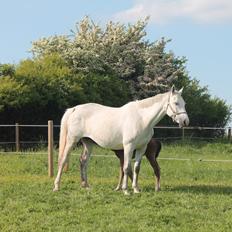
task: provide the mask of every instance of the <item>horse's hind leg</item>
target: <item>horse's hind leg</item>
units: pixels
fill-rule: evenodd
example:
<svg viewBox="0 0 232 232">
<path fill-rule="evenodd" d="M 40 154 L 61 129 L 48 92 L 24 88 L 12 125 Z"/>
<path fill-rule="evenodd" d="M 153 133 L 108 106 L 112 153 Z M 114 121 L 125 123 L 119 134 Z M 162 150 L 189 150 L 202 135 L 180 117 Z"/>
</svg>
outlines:
<svg viewBox="0 0 232 232">
<path fill-rule="evenodd" d="M 87 188 L 89 187 L 87 179 L 87 167 L 89 158 L 91 154 L 93 143 L 89 141 L 86 139 L 82 139 L 83 149 L 84 147 L 82 154 L 80 158 L 81 177 L 81 186 Z"/>
<path fill-rule="evenodd" d="M 58 172 L 54 183 L 54 187 L 53 191 L 57 191 L 59 190 L 60 182 L 62 174 L 62 173 L 64 166 L 68 160 L 68 156 L 70 152 L 71 149 L 76 142 L 77 140 L 76 138 L 67 136 L 67 139 L 64 150 L 62 157 L 61 156 L 58 162 Z"/>
</svg>

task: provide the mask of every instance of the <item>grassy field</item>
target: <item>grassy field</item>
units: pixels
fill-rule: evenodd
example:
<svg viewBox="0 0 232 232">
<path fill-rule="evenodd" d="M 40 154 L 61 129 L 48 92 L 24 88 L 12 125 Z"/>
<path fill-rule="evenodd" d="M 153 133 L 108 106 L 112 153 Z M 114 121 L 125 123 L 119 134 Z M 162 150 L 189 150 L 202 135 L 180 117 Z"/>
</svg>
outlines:
<svg viewBox="0 0 232 232">
<path fill-rule="evenodd" d="M 232 231 L 232 162 L 204 162 L 204 160 L 232 160 L 232 145 L 216 143 L 212 144 L 202 143 L 183 145 L 170 145 L 164 144 L 159 158 L 172 157 L 190 159 L 185 161 L 160 159 L 161 173 L 161 191 L 155 193 L 153 173 L 146 160 L 143 158 L 139 181 L 143 193 L 125 196 L 120 192 L 113 191 L 117 184 L 118 170 L 118 162 L 112 152 L 96 148 L 89 165 L 89 181 L 92 189 L 86 190 L 81 188 L 80 184 L 78 155 L 81 150 L 77 150 L 72 153 L 70 170 L 63 175 L 61 188 L 60 192 L 52 193 L 54 178 L 47 178 L 47 155 L 19 154 L 0 154 L 0 231 L 104 231 L 150 231 L 211 231 Z M 95 157 L 100 154 L 110 157 Z"/>
</svg>

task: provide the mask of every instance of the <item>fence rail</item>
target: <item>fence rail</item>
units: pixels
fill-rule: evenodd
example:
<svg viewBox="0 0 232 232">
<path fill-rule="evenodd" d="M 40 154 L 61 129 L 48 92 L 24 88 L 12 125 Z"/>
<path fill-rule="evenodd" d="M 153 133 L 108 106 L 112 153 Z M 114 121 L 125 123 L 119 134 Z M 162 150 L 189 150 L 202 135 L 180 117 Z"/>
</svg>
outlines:
<svg viewBox="0 0 232 232">
<path fill-rule="evenodd" d="M 154 127 L 155 132 L 155 136 L 157 139 L 164 140 L 193 139 L 197 139 L 201 140 L 206 139 L 211 140 L 216 138 L 213 136 L 197 136 L 193 133 L 194 134 L 190 134 L 189 132 L 194 131 L 202 132 L 203 131 L 223 131 L 223 138 L 225 138 L 229 140 L 229 141 L 232 140 L 232 134 L 231 127 L 202 127 L 198 126 L 192 127 L 185 127 L 181 128 L 176 126 L 158 126 Z M 27 140 L 23 139 L 20 135 L 22 128 L 41 128 L 45 129 L 49 127 L 49 123 L 47 124 L 38 125 L 30 124 L 21 124 L 17 123 L 15 124 L 6 124 L 0 125 L 0 131 L 2 127 L 3 128 L 14 128 L 15 132 L 13 132 L 15 135 L 5 141 L 1 141 L 1 138 L 0 141 L 0 145 L 6 145 L 15 144 L 15 147 L 16 151 L 20 151 L 20 145 L 25 144 L 48 144 L 48 138 L 47 140 L 48 135 L 46 131 L 44 131 L 44 137 L 40 139 L 32 140 Z M 179 131 L 177 135 L 168 136 L 170 135 L 161 136 L 159 134 L 161 133 L 156 133 L 158 129 L 160 131 L 166 130 L 175 131 Z M 59 129 L 61 125 L 52 125 L 53 129 Z M 55 139 L 54 142 L 56 145 L 59 139 Z"/>
</svg>

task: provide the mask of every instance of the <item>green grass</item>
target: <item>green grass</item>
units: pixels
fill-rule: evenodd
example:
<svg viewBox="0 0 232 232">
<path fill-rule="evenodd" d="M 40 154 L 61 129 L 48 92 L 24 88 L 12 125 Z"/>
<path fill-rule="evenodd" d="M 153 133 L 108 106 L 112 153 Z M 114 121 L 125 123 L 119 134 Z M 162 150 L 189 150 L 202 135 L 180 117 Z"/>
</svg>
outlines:
<svg viewBox="0 0 232 232">
<path fill-rule="evenodd" d="M 80 150 L 73 152 L 71 158 L 70 172 L 63 174 L 60 192 L 52 193 L 54 178 L 47 178 L 47 159 L 46 155 L 16 154 L 0 154 L 0 231 L 112 231 L 205 231 L 232 231 L 232 162 L 200 162 L 199 159 L 209 159 L 232 160 L 232 145 L 216 143 L 212 144 L 204 143 L 197 143 L 184 145 L 164 145 L 160 155 L 161 158 L 167 157 L 188 158 L 188 161 L 165 160 L 159 160 L 161 168 L 161 191 L 155 193 L 153 173 L 147 161 L 143 159 L 139 180 L 142 193 L 138 195 L 125 196 L 120 192 L 113 191 L 117 184 L 118 168 L 118 160 L 113 157 L 92 157 L 89 164 L 89 182 L 91 186 L 90 190 L 81 189 L 80 184 L 78 155 Z M 97 148 L 93 154 L 114 155 L 109 151 Z"/>
</svg>

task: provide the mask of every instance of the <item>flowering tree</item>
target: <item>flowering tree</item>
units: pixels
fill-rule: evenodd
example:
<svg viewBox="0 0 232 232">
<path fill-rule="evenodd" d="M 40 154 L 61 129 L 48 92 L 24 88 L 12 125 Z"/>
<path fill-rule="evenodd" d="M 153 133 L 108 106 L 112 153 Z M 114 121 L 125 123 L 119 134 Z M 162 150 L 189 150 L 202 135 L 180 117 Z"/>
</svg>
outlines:
<svg viewBox="0 0 232 232">
<path fill-rule="evenodd" d="M 125 26 L 124 24 L 110 22 L 106 24 L 105 28 L 103 29 L 92 21 L 89 17 L 85 17 L 83 20 L 76 24 L 76 29 L 72 32 L 72 36 L 65 35 L 55 36 L 44 38 L 34 42 L 31 50 L 35 57 L 39 57 L 56 52 L 62 56 L 72 70 L 76 73 L 81 72 L 90 73 L 113 74 L 130 83 L 131 91 L 134 98 L 141 98 L 150 96 L 160 92 L 170 86 L 172 82 L 180 76 L 184 74 L 184 68 L 183 63 L 185 62 L 184 58 L 176 58 L 172 52 L 165 52 L 165 45 L 170 41 L 163 39 L 150 43 L 145 38 L 146 34 L 145 29 L 148 19 L 147 18 L 132 25 Z"/>
</svg>

